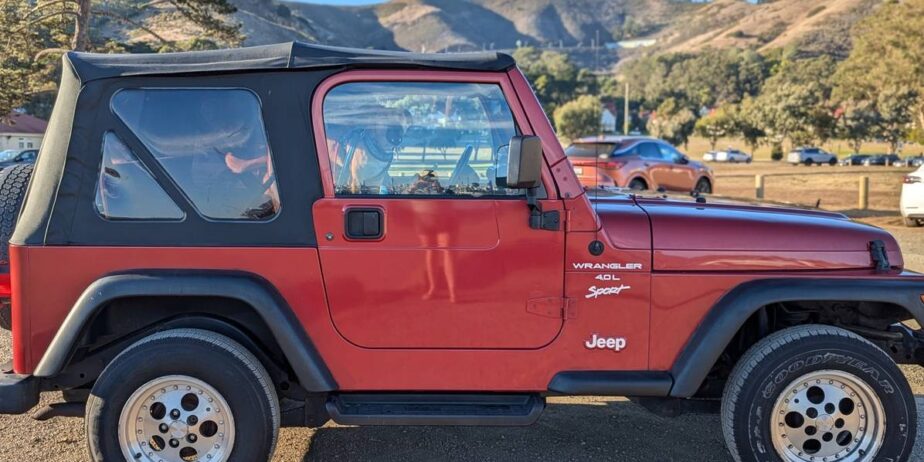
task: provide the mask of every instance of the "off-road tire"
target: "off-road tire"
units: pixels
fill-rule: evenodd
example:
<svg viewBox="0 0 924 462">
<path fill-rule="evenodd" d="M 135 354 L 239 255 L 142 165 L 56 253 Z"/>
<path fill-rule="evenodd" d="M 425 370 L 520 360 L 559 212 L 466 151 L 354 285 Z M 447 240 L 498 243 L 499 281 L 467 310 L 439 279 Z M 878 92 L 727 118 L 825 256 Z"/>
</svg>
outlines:
<svg viewBox="0 0 924 462">
<path fill-rule="evenodd" d="M 874 344 L 844 329 L 820 325 L 804 325 L 783 330 L 770 335 L 753 346 L 738 362 L 728 380 L 722 400 L 721 413 L 723 431 L 727 447 L 736 462 L 776 462 L 781 460 L 771 439 L 771 415 L 777 400 L 791 382 L 811 372 L 824 370 L 845 372 L 863 380 L 881 401 L 886 423 L 884 440 L 875 460 L 905 461 L 910 457 L 916 433 L 917 419 L 914 397 L 906 379 L 891 358 Z M 874 459 L 868 456 L 864 461 Z"/>
<path fill-rule="evenodd" d="M 153 334 L 138 341 L 124 350 L 106 367 L 93 387 L 87 403 L 85 423 L 90 457 L 93 461 L 119 461 L 124 459 L 118 436 L 120 416 L 127 401 L 141 387 L 153 380 L 169 376 L 184 375 L 203 381 L 219 392 L 226 401 L 233 416 L 235 437 L 227 462 L 249 462 L 269 460 L 274 450 L 280 424 L 280 409 L 273 382 L 264 367 L 250 351 L 231 339 L 209 331 L 194 329 L 176 329 Z"/>
<path fill-rule="evenodd" d="M 11 237 L 20 213 L 21 207 L 33 169 L 33 164 L 22 164 L 0 169 L 0 265 L 9 265 L 8 241 Z"/>
</svg>

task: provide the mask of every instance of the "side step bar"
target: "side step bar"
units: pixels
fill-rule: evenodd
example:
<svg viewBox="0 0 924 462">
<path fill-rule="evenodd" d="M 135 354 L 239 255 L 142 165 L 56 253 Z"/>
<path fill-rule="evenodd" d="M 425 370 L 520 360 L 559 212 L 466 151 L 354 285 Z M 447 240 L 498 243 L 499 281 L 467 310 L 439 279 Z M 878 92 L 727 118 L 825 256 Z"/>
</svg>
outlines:
<svg viewBox="0 0 924 462">
<path fill-rule="evenodd" d="M 538 419 L 545 407 L 545 399 L 535 394 L 356 394 L 332 394 L 326 406 L 331 418 L 339 424 L 352 425 L 447 425 L 470 426 L 523 426 L 532 424 Z"/>
</svg>

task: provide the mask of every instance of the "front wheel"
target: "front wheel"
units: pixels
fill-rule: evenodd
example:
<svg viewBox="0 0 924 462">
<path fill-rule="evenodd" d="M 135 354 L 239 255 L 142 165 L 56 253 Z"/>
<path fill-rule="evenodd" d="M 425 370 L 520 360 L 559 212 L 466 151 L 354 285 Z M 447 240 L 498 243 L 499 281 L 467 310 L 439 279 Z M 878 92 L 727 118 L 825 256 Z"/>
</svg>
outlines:
<svg viewBox="0 0 924 462">
<path fill-rule="evenodd" d="M 726 443 L 734 459 L 739 462 L 814 462 L 861 462 L 879 460 L 905 461 L 910 458 L 916 433 L 917 419 L 914 397 L 904 376 L 889 356 L 870 342 L 848 331 L 828 326 L 808 325 L 790 328 L 770 335 L 751 348 L 737 364 L 728 380 L 722 402 L 722 422 Z"/>
<path fill-rule="evenodd" d="M 836 166 L 837 164 L 837 159 L 835 158 L 833 158 L 829 160 L 828 163 L 830 166 Z"/>
<path fill-rule="evenodd" d="M 175 329 L 151 335 L 128 347 L 107 366 L 94 386 L 87 404 L 85 424 L 91 460 L 98 461 L 184 462 L 189 460 L 242 462 L 268 460 L 273 452 L 280 422 L 279 406 L 273 383 L 266 371 L 253 354 L 231 339 L 208 331 L 193 329 Z"/>
<path fill-rule="evenodd" d="M 700 178 L 697 182 L 694 190 L 694 194 L 698 195 L 703 194 L 712 194 L 712 186 L 709 180 L 705 178 Z"/>
</svg>

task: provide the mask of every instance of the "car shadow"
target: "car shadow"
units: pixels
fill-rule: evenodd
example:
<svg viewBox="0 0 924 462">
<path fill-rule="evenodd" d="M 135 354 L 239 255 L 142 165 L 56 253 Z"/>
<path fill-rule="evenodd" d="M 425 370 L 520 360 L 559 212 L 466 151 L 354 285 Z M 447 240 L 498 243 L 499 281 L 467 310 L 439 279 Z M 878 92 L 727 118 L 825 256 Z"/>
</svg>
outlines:
<svg viewBox="0 0 924 462">
<path fill-rule="evenodd" d="M 686 415 L 675 418 L 659 417 L 628 401 L 603 398 L 572 398 L 552 401 L 538 423 L 528 427 L 346 427 L 330 425 L 317 429 L 303 461 L 347 460 L 352 462 L 369 461 L 560 461 L 570 460 L 591 461 L 720 461 L 731 460 L 724 446 L 718 415 Z"/>
</svg>

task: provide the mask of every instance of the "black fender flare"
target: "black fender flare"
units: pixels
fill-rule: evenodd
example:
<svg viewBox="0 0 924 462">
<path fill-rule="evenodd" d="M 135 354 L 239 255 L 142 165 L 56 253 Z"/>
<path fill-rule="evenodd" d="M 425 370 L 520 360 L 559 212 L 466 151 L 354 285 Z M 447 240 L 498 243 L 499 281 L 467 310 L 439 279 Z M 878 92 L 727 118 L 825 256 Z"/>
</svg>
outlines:
<svg viewBox="0 0 924 462">
<path fill-rule="evenodd" d="M 823 301 L 828 300 L 847 301 L 883 302 L 901 306 L 920 322 L 924 321 L 924 303 L 921 298 L 924 293 L 924 279 L 900 276 L 896 278 L 840 279 L 791 278 L 772 278 L 749 281 L 736 286 L 724 295 L 709 311 L 692 334 L 671 368 L 674 383 L 670 391 L 670 396 L 687 398 L 693 396 L 704 381 L 707 375 L 733 337 L 750 316 L 763 306 L 788 301 Z"/>
<path fill-rule="evenodd" d="M 58 330 L 35 370 L 33 375 L 40 377 L 53 377 L 63 371 L 87 325 L 99 309 L 114 300 L 129 297 L 155 297 L 210 296 L 236 299 L 251 306 L 265 322 L 290 364 L 302 387 L 311 392 L 329 392 L 337 389 L 336 382 L 299 321 L 285 300 L 268 281 L 252 273 L 221 271 L 184 271 L 153 270 L 109 275 L 95 281 L 85 289 Z"/>
</svg>

